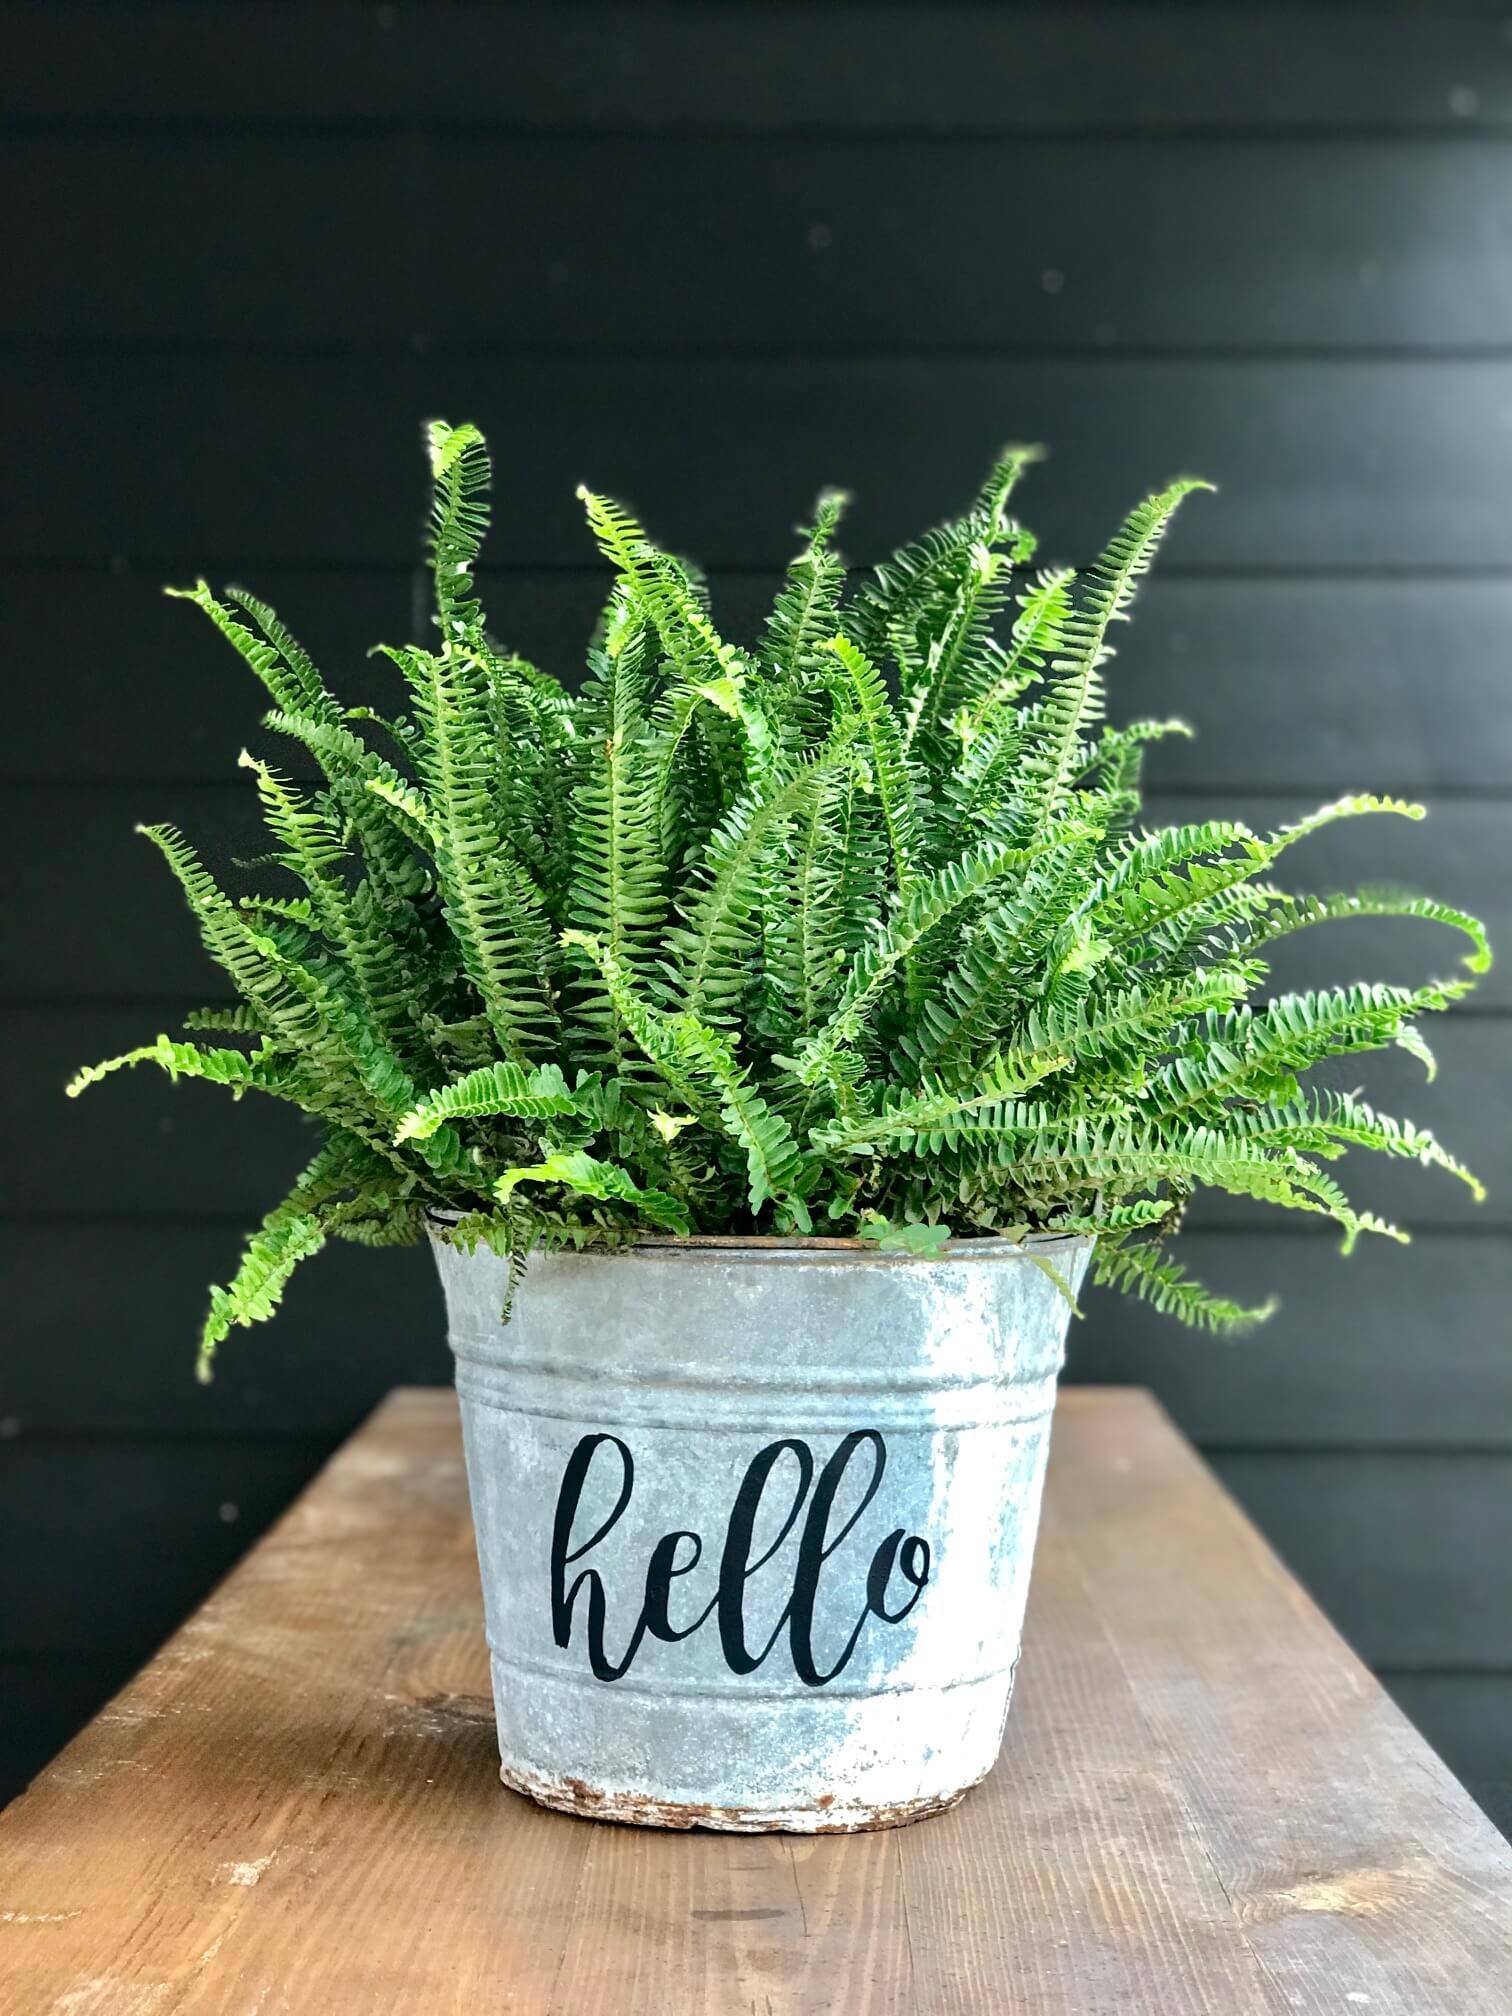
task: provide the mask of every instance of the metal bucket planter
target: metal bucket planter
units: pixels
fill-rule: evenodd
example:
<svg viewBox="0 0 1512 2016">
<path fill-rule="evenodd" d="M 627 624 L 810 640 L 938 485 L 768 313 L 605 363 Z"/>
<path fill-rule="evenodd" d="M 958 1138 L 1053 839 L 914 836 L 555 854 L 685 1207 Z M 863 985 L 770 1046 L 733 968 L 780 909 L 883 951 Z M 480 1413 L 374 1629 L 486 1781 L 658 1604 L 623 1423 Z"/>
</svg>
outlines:
<svg viewBox="0 0 1512 2016">
<path fill-rule="evenodd" d="M 1068 1303 L 1051 1278 L 1011 1241 L 959 1241 L 935 1259 L 883 1256 L 843 1241 L 708 1240 L 534 1256 L 504 1324 L 505 1266 L 491 1254 L 435 1245 L 448 1308 L 482 1578 L 504 1783 L 551 1807 L 652 1826 L 819 1832 L 897 1825 L 950 1805 L 994 1765 L 1018 1655 Z M 1091 1253 L 1088 1240 L 1040 1239 L 1032 1247 L 1075 1290 Z"/>
</svg>

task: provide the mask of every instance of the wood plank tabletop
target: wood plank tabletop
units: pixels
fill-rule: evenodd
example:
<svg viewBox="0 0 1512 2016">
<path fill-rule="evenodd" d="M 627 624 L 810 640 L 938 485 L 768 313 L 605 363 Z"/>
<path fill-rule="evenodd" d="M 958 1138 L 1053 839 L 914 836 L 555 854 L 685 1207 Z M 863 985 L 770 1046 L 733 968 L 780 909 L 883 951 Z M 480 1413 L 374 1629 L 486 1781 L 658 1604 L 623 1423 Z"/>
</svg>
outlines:
<svg viewBox="0 0 1512 2016">
<path fill-rule="evenodd" d="M 0 2011 L 17 2016 L 465 2016 L 496 2011 L 584 2016 L 1023 2011 L 1038 2016 L 1505 2016 L 1512 2007 L 1512 1852 L 1326 1623 L 1146 1394 L 1073 1388 L 1061 1400 L 1021 1679 L 998 1769 L 954 1811 L 896 1832 L 826 1838 L 641 1832 L 545 1812 L 500 1787 L 455 1404 L 445 1391 L 396 1392 L 164 1651 L 0 1818 Z"/>
</svg>

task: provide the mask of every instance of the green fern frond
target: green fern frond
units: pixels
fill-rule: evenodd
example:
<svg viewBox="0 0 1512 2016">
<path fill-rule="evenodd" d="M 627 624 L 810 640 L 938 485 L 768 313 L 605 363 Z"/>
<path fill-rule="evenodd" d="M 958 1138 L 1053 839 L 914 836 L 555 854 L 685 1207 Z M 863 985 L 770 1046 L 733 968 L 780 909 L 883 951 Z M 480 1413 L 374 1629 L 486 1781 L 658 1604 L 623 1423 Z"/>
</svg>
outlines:
<svg viewBox="0 0 1512 2016">
<path fill-rule="evenodd" d="M 403 1117 L 395 1135 L 396 1142 L 430 1137 L 445 1123 L 487 1116 L 539 1119 L 570 1115 L 580 1111 L 579 1099 L 568 1087 L 559 1067 L 553 1063 L 529 1069 L 515 1063 L 500 1062 L 486 1065 L 430 1093 Z"/>
<path fill-rule="evenodd" d="M 870 756 L 873 787 L 887 835 L 897 893 L 901 899 L 915 878 L 921 853 L 920 827 L 916 782 L 910 773 L 896 715 L 882 675 L 868 657 L 841 634 L 830 640 L 830 647 L 846 675 L 848 697 L 859 724 L 859 734 Z"/>
<path fill-rule="evenodd" d="M 1183 478 L 1136 506 L 1078 586 L 1080 591 L 1062 625 L 1059 655 L 1052 664 L 1056 677 L 1036 715 L 1035 730 L 1024 752 L 1021 833 L 1027 841 L 1041 836 L 1054 816 L 1082 765 L 1082 734 L 1101 719 L 1104 703 L 1101 669 L 1112 654 L 1107 638 L 1114 623 L 1125 620 L 1141 577 L 1145 574 L 1183 499 L 1196 490 L 1214 487 L 1196 478 Z"/>
<path fill-rule="evenodd" d="M 942 723 L 985 691 L 1014 677 L 1009 657 L 993 635 L 994 622 L 1011 595 L 1014 565 L 1030 556 L 1034 542 L 1006 517 L 1006 506 L 1026 467 L 1040 457 L 1037 449 L 1009 448 L 998 459 L 976 504 L 957 525 L 943 529 L 943 547 L 954 557 L 939 561 L 891 613 L 887 632 L 900 668 L 906 725 L 905 746 L 915 745 L 933 770 L 949 759 L 949 744 L 941 738 Z"/>
<path fill-rule="evenodd" d="M 487 449 L 480 431 L 470 423 L 453 427 L 440 419 L 427 424 L 426 434 L 433 485 L 430 546 L 438 626 L 449 643 L 464 639 L 478 619 L 477 606 L 471 599 L 474 567 L 488 528 L 491 470 Z"/>
<path fill-rule="evenodd" d="M 1457 931 L 1469 939 L 1472 949 L 1462 961 L 1468 970 L 1479 976 L 1491 970 L 1493 955 L 1483 923 L 1466 912 L 1413 892 L 1382 886 L 1316 896 L 1273 892 L 1257 924 L 1234 940 L 1234 950 L 1254 950 L 1313 925 L 1353 918 L 1404 917 L 1437 923 Z"/>
<path fill-rule="evenodd" d="M 576 1195 L 629 1205 L 639 1217 L 660 1228 L 685 1234 L 690 1230 L 686 1209 L 677 1199 L 655 1190 L 642 1188 L 619 1166 L 595 1159 L 582 1150 L 558 1151 L 536 1165 L 512 1167 L 497 1182 L 494 1192 L 499 1203 L 508 1206 L 517 1185 L 523 1181 L 560 1184 Z"/>
<path fill-rule="evenodd" d="M 271 1318 L 296 1267 L 324 1247 L 326 1235 L 316 1216 L 307 1214 L 274 1215 L 249 1242 L 235 1276 L 227 1287 L 212 1287 L 209 1311 L 202 1327 L 197 1370 L 201 1381 L 208 1384 L 215 1351 L 234 1325 L 248 1326 Z"/>
<path fill-rule="evenodd" d="M 1071 614 L 1074 571 L 1062 568 L 1043 571 L 1030 589 L 1017 597 L 1020 611 L 1000 663 L 963 706 L 954 724 L 961 743 L 968 749 L 995 713 L 1012 706 L 1030 686 L 1040 681 L 1047 667 L 1063 649 L 1067 622 Z"/>
<path fill-rule="evenodd" d="M 558 1040 L 552 929 L 541 895 L 516 857 L 499 822 L 488 691 L 475 656 L 448 642 L 437 654 L 411 649 L 395 653 L 408 680 L 425 737 L 421 781 L 429 812 L 441 906 L 461 959 L 505 1057 L 527 1063 Z"/>
<path fill-rule="evenodd" d="M 1487 1193 L 1479 1178 L 1441 1145 L 1431 1131 L 1377 1112 L 1356 1093 L 1302 1089 L 1283 1105 L 1237 1115 L 1233 1124 L 1250 1137 L 1314 1151 L 1323 1136 L 1351 1148 L 1365 1148 L 1447 1172 L 1469 1188 L 1476 1203 L 1484 1203 Z"/>
<path fill-rule="evenodd" d="M 153 1042 L 78 1071 L 65 1088 L 70 1099 L 115 1072 L 144 1063 L 156 1064 L 173 1080 L 184 1077 L 221 1085 L 238 1098 L 249 1089 L 299 1101 L 309 1090 L 302 1082 L 297 1065 L 274 1047 L 266 1044 L 252 1053 L 222 1048 L 211 1048 L 179 1042 L 162 1033 Z"/>
<path fill-rule="evenodd" d="M 750 957 L 759 932 L 757 913 L 764 893 L 760 876 L 769 850 L 784 839 L 788 824 L 804 822 L 842 758 L 833 754 L 802 764 L 787 782 L 764 797 L 742 798 L 719 825 L 691 871 L 683 924 L 667 932 L 667 943 L 672 952 L 670 998 L 675 1006 L 712 1022 L 730 1021 L 750 983 Z"/>
<path fill-rule="evenodd" d="M 648 976 L 663 941 L 668 908 L 665 836 L 652 777 L 659 753 L 648 713 L 649 682 L 628 612 L 621 604 L 601 646 L 590 653 L 591 677 L 571 804 L 572 850 L 567 913 L 573 929 L 601 941 L 616 963 L 641 982 Z M 585 1056 L 611 1070 L 625 1069 L 629 1041 L 623 1020 L 591 965 L 572 984 L 572 1016 Z"/>
<path fill-rule="evenodd" d="M 912 1048 L 923 1066 L 942 1072 L 960 1069 L 968 1057 L 997 1042 L 1003 1029 L 1044 993 L 1044 981 L 1057 939 L 1064 941 L 1069 914 L 1082 896 L 1099 835 L 1068 823 L 1026 874 L 1021 884 L 988 907 L 965 937 L 956 958 L 921 1005 Z"/>
<path fill-rule="evenodd" d="M 1228 1336 L 1240 1335 L 1268 1320 L 1280 1306 L 1275 1298 L 1249 1308 L 1209 1291 L 1177 1263 L 1162 1259 L 1158 1248 L 1145 1243 L 1100 1245 L 1094 1252 L 1093 1273 L 1095 1283 L 1132 1293 L 1163 1314 L 1174 1316 L 1189 1326 Z"/>
<path fill-rule="evenodd" d="M 890 979 L 911 959 L 925 939 L 955 913 L 985 893 L 998 878 L 1029 865 L 1033 852 L 994 844 L 965 855 L 907 891 L 895 917 L 882 927 L 854 963 L 837 1005 L 823 1028 L 805 1043 L 796 1060 L 797 1075 L 806 1084 L 816 1084 L 837 1048 L 854 1041 Z"/>
<path fill-rule="evenodd" d="M 196 1032 L 233 1034 L 262 1037 L 268 1034 L 267 1027 L 254 1010 L 244 1003 L 223 1007 L 209 1007 L 188 1011 L 183 1018 L 183 1026 L 188 1030 Z"/>
<path fill-rule="evenodd" d="M 817 723 L 817 709 L 796 707 L 795 702 L 809 682 L 824 683 L 826 647 L 836 628 L 846 577 L 845 564 L 834 550 L 833 539 L 849 499 L 843 491 L 826 491 L 816 502 L 812 526 L 799 529 L 805 544 L 788 565 L 783 586 L 766 621 L 759 654 L 777 707 L 795 720 L 795 726 L 813 728 Z"/>
<path fill-rule="evenodd" d="M 332 697 L 326 692 L 308 659 L 273 617 L 271 611 L 239 590 L 229 591 L 264 630 L 275 629 L 276 636 L 258 635 L 212 593 L 206 581 L 200 578 L 192 589 L 164 588 L 169 598 L 189 601 L 202 610 L 258 677 L 278 710 L 338 725 L 341 711 Z"/>
<path fill-rule="evenodd" d="M 1443 1011 L 1466 990 L 1467 983 L 1439 983 L 1413 990 L 1370 983 L 1277 996 L 1258 1011 L 1247 1008 L 1208 1012 L 1184 1055 L 1176 1058 L 1151 1081 L 1145 1113 L 1164 1120 L 1193 1111 L 1209 1111 L 1235 1096 L 1270 1100 L 1291 1095 L 1296 1075 L 1329 1058 L 1387 1047 L 1419 1013 Z"/>
<path fill-rule="evenodd" d="M 766 937 L 761 952 L 764 999 L 760 1033 L 785 1045 L 795 1045 L 814 1032 L 843 985 L 845 967 L 864 937 L 866 888 L 859 893 L 853 885 L 859 869 L 865 882 L 876 877 L 877 861 L 859 861 L 850 816 L 856 785 L 855 768 L 837 762 L 823 766 L 792 824 L 789 847 L 777 878 L 777 888 L 761 913 Z"/>
<path fill-rule="evenodd" d="M 718 1099 L 722 1121 L 728 1134 L 746 1152 L 749 1208 L 755 1215 L 769 1200 L 795 1209 L 811 1169 L 785 1120 L 761 1098 L 737 1064 L 725 1038 L 686 1011 L 671 1018 L 670 1032 L 677 1053 L 694 1079 L 707 1082 Z"/>
<path fill-rule="evenodd" d="M 1027 560 L 1033 552 L 1034 540 L 1006 519 L 1006 506 L 1025 469 L 1042 457 L 1037 447 L 1010 446 L 999 453 L 975 501 L 961 516 L 937 526 L 878 565 L 857 598 L 850 627 L 857 644 L 870 655 L 879 656 L 889 644 L 902 644 L 905 660 L 920 649 L 919 629 L 953 613 L 964 572 L 970 569 L 974 549 L 1011 542 L 1016 560 Z M 907 684 L 911 667 L 906 662 L 901 668 Z"/>
<path fill-rule="evenodd" d="M 563 947 L 580 954 L 584 965 L 598 973 L 614 1011 L 641 1054 L 700 1123 L 713 1127 L 719 1125 L 717 1111 L 711 1106 L 706 1091 L 683 1063 L 676 1043 L 667 1027 L 669 1019 L 642 993 L 626 963 L 592 934 L 571 928 L 561 934 Z"/>
<path fill-rule="evenodd" d="M 342 710 L 306 651 L 270 606 L 239 586 L 231 585 L 226 588 L 226 595 L 251 617 L 266 641 L 278 655 L 293 686 L 296 702 L 291 711 L 334 726 L 341 722 Z M 274 696 L 276 706 L 285 704 Z"/>
<path fill-rule="evenodd" d="M 697 567 L 659 548 L 625 506 L 584 491 L 590 530 L 616 576 L 581 689 L 494 643 L 475 586 L 491 491 L 487 449 L 475 427 L 430 425 L 435 648 L 381 646 L 409 689 L 404 715 L 342 704 L 275 611 L 244 590 L 186 590 L 267 691 L 266 725 L 313 757 L 319 781 L 300 785 L 260 756 L 245 756 L 273 841 L 274 886 L 223 888 L 175 827 L 149 827 L 237 1004 L 193 1011 L 186 1029 L 79 1072 L 70 1093 L 138 1064 L 296 1104 L 326 1143 L 211 1299 L 204 1363 L 231 1327 L 270 1315 L 293 1268 L 325 1242 L 485 1244 L 507 1260 L 511 1295 L 534 1250 L 630 1242 L 640 1233 L 802 1234 L 814 1224 L 917 1258 L 949 1240 L 1055 1232 L 1096 1240 L 1096 1276 L 1195 1326 L 1229 1331 L 1261 1316 L 1193 1283 L 1163 1248 L 1204 1188 L 1333 1220 L 1345 1239 L 1406 1234 L 1352 1203 L 1332 1171 L 1360 1151 L 1442 1169 L 1481 1196 L 1479 1181 L 1427 1131 L 1307 1079 L 1328 1059 L 1398 1047 L 1434 1069 L 1420 1021 L 1453 1005 L 1492 961 L 1484 927 L 1460 909 L 1394 888 L 1295 896 L 1270 880 L 1282 856 L 1337 819 L 1423 814 L 1410 800 L 1356 793 L 1264 836 L 1229 818 L 1140 830 L 1142 753 L 1179 722 L 1108 722 L 1104 678 L 1115 632 L 1192 481 L 1178 481 L 1136 507 L 1091 569 L 1030 574 L 1035 540 L 1009 514 L 1032 450 L 1006 450 L 968 506 L 853 584 L 835 545 L 844 499 L 824 494 L 753 646 L 731 642 Z M 1461 934 L 1468 977 L 1409 989 L 1365 983 L 1263 998 L 1270 944 L 1314 924 L 1361 916 L 1429 921 Z"/>
</svg>

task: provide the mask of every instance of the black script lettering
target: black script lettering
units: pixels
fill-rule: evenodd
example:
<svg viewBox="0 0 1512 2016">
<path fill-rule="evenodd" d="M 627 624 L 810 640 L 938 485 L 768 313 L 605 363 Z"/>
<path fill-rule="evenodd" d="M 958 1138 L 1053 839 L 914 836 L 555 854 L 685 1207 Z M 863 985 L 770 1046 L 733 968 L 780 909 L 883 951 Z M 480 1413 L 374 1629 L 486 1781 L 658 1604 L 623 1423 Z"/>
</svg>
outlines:
<svg viewBox="0 0 1512 2016">
<path fill-rule="evenodd" d="M 703 1546 L 701 1537 L 695 1531 L 677 1530 L 664 1536 L 653 1550 L 648 1564 L 643 1609 L 645 1625 L 653 1636 L 666 1642 L 677 1642 L 691 1635 L 704 1623 L 714 1606 L 713 1601 L 689 1624 L 679 1629 L 670 1623 L 669 1608 L 672 1579 L 690 1573 L 702 1560 Z M 682 1541 L 692 1542 L 691 1555 L 680 1564 L 676 1558 Z"/>
<path fill-rule="evenodd" d="M 868 1576 L 867 1589 L 869 1610 L 886 1623 L 901 1622 L 917 1603 L 928 1581 L 931 1557 L 928 1543 L 918 1536 L 906 1536 L 903 1528 L 897 1528 L 876 1549 Z M 890 1610 L 887 1606 L 887 1591 L 895 1563 L 914 1591 L 900 1609 Z"/>
<path fill-rule="evenodd" d="M 645 1630 L 645 1615 L 638 1621 L 623 1659 L 617 1665 L 606 1657 L 603 1640 L 606 1602 L 602 1579 L 594 1569 L 583 1569 L 564 1592 L 565 1569 L 601 1542 L 627 1509 L 633 1491 L 634 1461 L 628 1446 L 612 1434 L 589 1434 L 580 1439 L 566 1465 L 555 1512 L 551 1560 L 552 1607 L 555 1642 L 564 1649 L 570 1644 L 574 1604 L 580 1590 L 587 1584 L 587 1643 L 590 1668 L 598 1679 L 609 1682 L 619 1678 L 630 1667 Z M 598 1449 L 606 1444 L 618 1451 L 622 1470 L 620 1492 L 612 1511 L 590 1538 L 568 1551 L 573 1524 L 589 1468 Z"/>
<path fill-rule="evenodd" d="M 842 1544 L 876 1495 L 886 1468 L 886 1445 L 878 1431 L 854 1431 L 842 1440 L 820 1474 L 801 1535 L 792 1599 L 790 1636 L 794 1669 L 806 1686 L 822 1686 L 841 1672 L 852 1656 L 870 1610 L 864 1607 L 836 1664 L 825 1674 L 815 1666 L 811 1641 L 814 1609 L 823 1564 Z M 827 1531 L 834 1500 L 850 1460 L 865 1443 L 871 1445 L 873 1470 L 858 1504 L 832 1538 Z"/>
<path fill-rule="evenodd" d="M 568 1585 L 566 1571 L 601 1543 L 624 1515 L 634 1491 L 635 1463 L 627 1444 L 611 1434 L 585 1434 L 573 1449 L 564 1471 L 555 1512 L 551 1553 L 551 1599 L 555 1643 L 565 1649 L 571 1644 L 575 1610 L 582 1609 L 589 1669 L 601 1681 L 614 1682 L 629 1670 L 647 1633 L 666 1643 L 679 1643 L 716 1615 L 721 1651 L 731 1671 L 744 1675 L 763 1665 L 786 1629 L 796 1675 L 808 1686 L 823 1687 L 848 1665 L 870 1615 L 888 1624 L 901 1622 L 917 1604 L 929 1579 L 932 1553 L 926 1540 L 896 1527 L 875 1547 L 865 1581 L 865 1603 L 835 1663 L 825 1672 L 816 1665 L 812 1642 L 815 1608 L 825 1565 L 851 1534 L 880 1489 L 887 1465 L 886 1441 L 875 1429 L 848 1433 L 826 1462 L 815 1484 L 813 1452 L 801 1438 L 783 1438 L 758 1451 L 747 1467 L 728 1517 L 715 1592 L 702 1610 L 683 1626 L 671 1621 L 673 1584 L 696 1570 L 705 1555 L 702 1537 L 690 1529 L 673 1529 L 656 1542 L 648 1559 L 640 1609 L 622 1658 L 615 1662 L 604 1648 L 607 1597 L 601 1573 L 584 1566 Z M 765 1643 L 754 1651 L 747 1642 L 744 1597 L 751 1579 L 772 1561 L 793 1530 L 804 1514 L 789 1597 Z M 575 1541 L 574 1529 L 591 1465 L 605 1446 L 615 1451 L 620 1465 L 618 1494 L 610 1512 L 586 1539 Z M 757 1521 L 775 1470 L 785 1456 L 797 1464 L 790 1497 L 775 1535 L 759 1555 L 752 1556 Z M 836 1531 L 829 1531 L 836 1498 L 853 1459 L 865 1448 L 872 1466 L 858 1502 Z M 889 1608 L 889 1587 L 896 1572 L 912 1589 L 900 1608 Z"/>
<path fill-rule="evenodd" d="M 802 1440 L 786 1439 L 769 1444 L 749 1463 L 730 1515 L 722 1558 L 717 1598 L 718 1626 L 726 1664 L 739 1675 L 756 1670 L 770 1653 L 789 1618 L 791 1605 L 785 1606 L 766 1645 L 756 1654 L 750 1652 L 745 1642 L 743 1600 L 745 1583 L 776 1554 L 795 1524 L 811 1484 L 814 1467 L 812 1452 Z M 762 1555 L 752 1562 L 749 1552 L 758 1509 L 773 1467 L 785 1452 L 796 1456 L 800 1474 L 791 1505 L 777 1535 Z"/>
</svg>

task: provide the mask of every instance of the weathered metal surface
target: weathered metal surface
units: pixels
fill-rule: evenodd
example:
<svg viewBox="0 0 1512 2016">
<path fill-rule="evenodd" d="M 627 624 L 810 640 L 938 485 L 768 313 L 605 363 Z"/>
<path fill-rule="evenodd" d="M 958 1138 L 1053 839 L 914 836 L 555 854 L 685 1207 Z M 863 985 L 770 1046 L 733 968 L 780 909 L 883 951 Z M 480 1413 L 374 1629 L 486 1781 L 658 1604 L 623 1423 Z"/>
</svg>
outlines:
<svg viewBox="0 0 1512 2016">
<path fill-rule="evenodd" d="M 930 1260 L 885 1256 L 853 1246 L 734 1241 L 534 1257 L 504 1325 L 505 1265 L 490 1254 L 435 1248 L 447 1300 L 483 1584 L 504 1782 L 555 1808 L 642 1824 L 830 1832 L 899 1824 L 952 1803 L 993 1766 L 1012 1690 L 1068 1308 L 1054 1281 L 1010 1241 L 965 1241 Z M 1074 1291 L 1085 1271 L 1090 1241 L 1034 1242 Z"/>
</svg>

